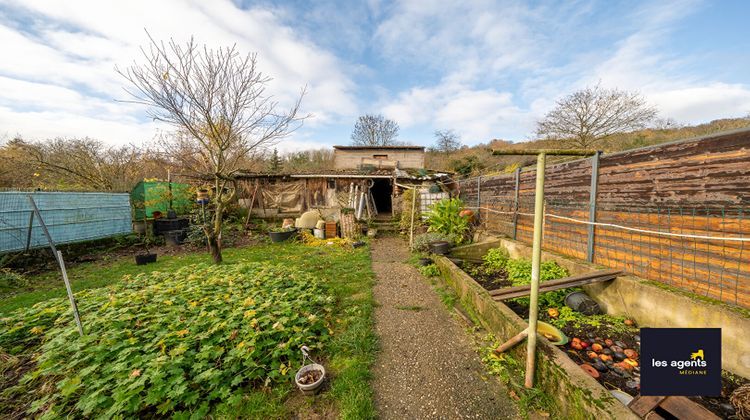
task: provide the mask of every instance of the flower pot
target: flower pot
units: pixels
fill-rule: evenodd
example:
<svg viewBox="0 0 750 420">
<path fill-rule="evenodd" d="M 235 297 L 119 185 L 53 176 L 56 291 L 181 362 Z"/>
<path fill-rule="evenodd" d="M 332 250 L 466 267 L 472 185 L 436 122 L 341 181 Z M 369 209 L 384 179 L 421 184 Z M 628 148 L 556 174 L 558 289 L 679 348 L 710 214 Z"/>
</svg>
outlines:
<svg viewBox="0 0 750 420">
<path fill-rule="evenodd" d="M 322 365 L 315 363 L 301 367 L 295 376 L 295 383 L 304 395 L 313 395 L 320 391 L 322 385 L 326 377 L 326 373 L 325 369 Z"/>
<path fill-rule="evenodd" d="M 135 255 L 135 259 L 136 265 L 143 265 L 156 262 L 157 258 L 157 254 L 153 253 L 151 253 L 147 254 Z"/>
<path fill-rule="evenodd" d="M 548 323 L 541 321 L 537 320 L 537 332 L 547 338 L 550 343 L 557 346 L 561 346 L 567 344 L 569 340 L 567 336 L 561 331 L 552 325 Z M 528 322 L 528 319 L 525 321 Z"/>
<path fill-rule="evenodd" d="M 279 232 L 269 232 L 269 236 L 272 242 L 277 243 L 283 242 L 287 240 L 296 235 L 298 231 L 296 228 L 292 230 Z"/>
<path fill-rule="evenodd" d="M 180 230 L 173 230 L 171 231 L 167 231 L 163 233 L 165 239 L 165 243 L 169 246 L 177 246 L 181 245 L 182 241 L 183 232 Z"/>
<path fill-rule="evenodd" d="M 601 309 L 597 302 L 592 299 L 584 292 L 580 291 L 576 291 L 568 294 L 564 300 L 565 305 L 577 312 L 580 312 L 586 315 L 594 315 L 602 313 Z"/>
<path fill-rule="evenodd" d="M 158 219 L 162 218 L 162 212 L 160 211 L 155 211 L 151 213 L 154 220 L 158 220 Z"/>
<path fill-rule="evenodd" d="M 428 244 L 429 249 L 431 253 L 441 255 L 445 255 L 450 251 L 451 247 L 450 242 L 446 241 L 433 241 Z"/>
<path fill-rule="evenodd" d="M 420 258 L 419 263 L 420 266 L 427 266 L 433 263 L 433 260 L 430 258 Z"/>
<path fill-rule="evenodd" d="M 137 234 L 142 235 L 146 233 L 146 223 L 141 221 L 142 222 L 134 222 L 133 225 L 133 231 Z"/>
</svg>

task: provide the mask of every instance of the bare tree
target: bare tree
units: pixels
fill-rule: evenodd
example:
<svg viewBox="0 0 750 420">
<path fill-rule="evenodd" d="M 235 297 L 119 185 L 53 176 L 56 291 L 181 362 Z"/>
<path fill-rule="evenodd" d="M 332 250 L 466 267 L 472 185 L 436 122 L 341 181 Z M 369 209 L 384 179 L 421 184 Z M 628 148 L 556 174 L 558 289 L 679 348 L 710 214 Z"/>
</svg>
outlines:
<svg viewBox="0 0 750 420">
<path fill-rule="evenodd" d="M 352 145 L 365 146 L 384 146 L 395 145 L 399 130 L 398 124 L 394 121 L 386 118 L 382 115 L 375 115 L 367 114 L 359 117 L 351 135 Z"/>
<path fill-rule="evenodd" d="M 107 146 L 100 141 L 89 138 L 60 138 L 34 142 L 16 138 L 9 142 L 4 149 L 6 163 L 19 173 L 31 173 L 34 185 L 26 185 L 36 187 L 69 190 L 128 191 L 144 176 L 162 176 L 164 165 L 150 163 L 152 156 L 145 149 L 131 145 L 119 146 Z"/>
<path fill-rule="evenodd" d="M 256 53 L 241 55 L 236 46 L 214 49 L 198 46 L 193 39 L 184 44 L 157 42 L 149 35 L 150 45 L 146 48 L 141 48 L 143 61 L 134 63 L 126 69 L 116 71 L 130 82 L 131 88 L 125 90 L 136 99 L 130 102 L 148 106 L 149 115 L 155 119 L 169 124 L 177 129 L 177 133 L 164 142 L 164 148 L 189 171 L 185 175 L 212 182 L 211 206 L 213 211 L 212 220 L 202 226 L 214 263 L 222 262 L 221 245 L 222 220 L 226 206 L 236 195 L 236 175 L 249 156 L 274 144 L 299 127 L 304 117 L 297 117 L 304 90 L 290 109 L 282 112 L 277 110 L 278 104 L 265 90 L 270 79 L 258 70 Z"/>
<path fill-rule="evenodd" d="M 460 136 L 452 130 L 436 130 L 434 134 L 436 139 L 436 144 L 434 147 L 435 151 L 442 152 L 447 154 L 452 153 L 460 149 L 461 145 Z"/>
<path fill-rule="evenodd" d="M 595 145 L 604 138 L 613 134 L 644 128 L 657 114 L 656 109 L 647 105 L 645 100 L 640 94 L 616 89 L 607 89 L 597 85 L 573 93 L 557 102 L 556 107 L 551 111 L 538 123 L 536 132 L 539 136 L 551 139 L 562 140 L 575 147 L 584 148 L 589 148 Z"/>
</svg>

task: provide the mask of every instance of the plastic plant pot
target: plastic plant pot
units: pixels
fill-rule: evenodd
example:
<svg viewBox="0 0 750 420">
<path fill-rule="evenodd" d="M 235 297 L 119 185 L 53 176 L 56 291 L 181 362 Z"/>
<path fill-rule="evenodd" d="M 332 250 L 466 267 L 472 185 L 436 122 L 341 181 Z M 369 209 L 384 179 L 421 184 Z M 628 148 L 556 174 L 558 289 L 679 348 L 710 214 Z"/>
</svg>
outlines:
<svg viewBox="0 0 750 420">
<path fill-rule="evenodd" d="M 143 265 L 156 262 L 157 258 L 157 254 L 153 253 L 149 254 L 147 254 L 135 255 L 135 259 L 136 265 Z"/>
<path fill-rule="evenodd" d="M 296 373 L 295 378 L 295 382 L 298 387 L 304 395 L 314 395 L 320 391 L 321 387 L 324 382 L 326 377 L 326 373 L 325 368 L 321 365 L 316 363 L 312 363 L 304 366 Z M 314 382 L 310 384 L 304 384 L 300 381 L 303 376 L 309 372 L 316 370 L 321 372 L 321 376 Z"/>
<path fill-rule="evenodd" d="M 430 258 L 420 258 L 419 263 L 420 266 L 427 266 L 431 264 L 433 264 L 433 260 Z"/>
<path fill-rule="evenodd" d="M 537 320 L 537 332 L 546 338 L 552 344 L 557 346 L 561 346 L 567 344 L 569 340 L 567 336 L 561 331 L 552 325 L 548 323 Z"/>
<path fill-rule="evenodd" d="M 277 243 L 283 242 L 289 239 L 297 234 L 297 228 L 292 230 L 279 232 L 269 232 L 269 236 L 272 242 Z"/>
<path fill-rule="evenodd" d="M 588 315 L 594 315 L 602 313 L 600 306 L 584 292 L 580 291 L 576 291 L 568 294 L 564 300 L 565 305 L 578 312 Z"/>
</svg>

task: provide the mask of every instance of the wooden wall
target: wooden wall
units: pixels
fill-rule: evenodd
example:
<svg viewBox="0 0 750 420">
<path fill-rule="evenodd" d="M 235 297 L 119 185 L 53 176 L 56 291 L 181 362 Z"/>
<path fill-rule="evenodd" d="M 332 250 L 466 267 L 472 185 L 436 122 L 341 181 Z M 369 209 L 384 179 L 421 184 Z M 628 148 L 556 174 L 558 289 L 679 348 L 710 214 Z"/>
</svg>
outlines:
<svg viewBox="0 0 750 420">
<path fill-rule="evenodd" d="M 750 237 L 750 129 L 600 156 L 596 201 L 596 221 L 655 231 L 721 237 Z M 595 227 L 593 262 L 621 269 L 644 278 L 675 286 L 705 296 L 750 308 L 750 242 L 679 238 L 607 227 Z M 482 224 L 486 229 L 512 237 L 515 231 L 517 240 L 531 243 L 533 217 L 522 213 L 533 213 L 535 170 L 520 171 L 518 212 L 515 216 L 515 174 L 461 180 L 461 196 L 469 207 L 479 205 Z M 589 221 L 592 159 L 582 159 L 548 166 L 545 178 L 546 213 Z M 545 221 L 544 248 L 583 260 L 587 257 L 588 227 L 584 224 L 548 217 Z"/>
</svg>

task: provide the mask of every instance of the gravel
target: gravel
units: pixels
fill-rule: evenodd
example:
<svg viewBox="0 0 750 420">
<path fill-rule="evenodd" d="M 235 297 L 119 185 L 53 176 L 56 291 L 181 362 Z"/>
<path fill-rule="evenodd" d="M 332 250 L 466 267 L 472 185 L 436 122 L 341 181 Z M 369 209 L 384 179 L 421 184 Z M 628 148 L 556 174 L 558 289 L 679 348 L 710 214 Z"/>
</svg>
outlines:
<svg viewBox="0 0 750 420">
<path fill-rule="evenodd" d="M 376 274 L 375 299 L 378 304 L 375 311 L 376 331 L 379 337 L 381 349 L 374 368 L 374 386 L 376 406 L 380 419 L 407 418 L 494 419 L 518 417 L 516 405 L 510 400 L 507 388 L 486 373 L 467 333 L 457 319 L 453 317 L 425 278 L 413 267 L 404 262 L 410 256 L 405 241 L 394 236 L 376 239 L 372 246 L 373 268 Z"/>
</svg>

